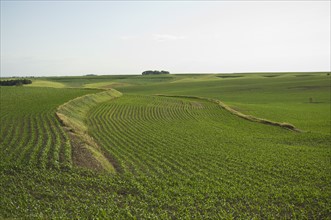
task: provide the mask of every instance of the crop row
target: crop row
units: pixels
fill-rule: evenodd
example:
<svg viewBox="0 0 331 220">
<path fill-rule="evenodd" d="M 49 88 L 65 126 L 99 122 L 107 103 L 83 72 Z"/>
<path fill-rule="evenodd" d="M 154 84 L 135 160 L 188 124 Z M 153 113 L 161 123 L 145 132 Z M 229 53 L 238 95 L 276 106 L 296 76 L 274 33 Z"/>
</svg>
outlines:
<svg viewBox="0 0 331 220">
<path fill-rule="evenodd" d="M 66 152 L 70 146 L 68 143 L 69 139 L 54 116 L 46 113 L 38 116 L 27 115 L 19 119 L 17 118 L 9 118 L 4 121 L 2 125 L 2 137 L 4 137 L 0 142 L 1 151 L 3 160 L 2 163 L 16 165 L 22 165 L 37 166 L 42 168 L 51 167 L 59 168 L 60 163 L 69 162 L 71 161 Z M 6 131 L 3 131 L 5 127 Z"/>
<path fill-rule="evenodd" d="M 113 174 L 75 169 L 60 172 L 51 169 L 37 170 L 33 167 L 51 167 L 58 159 L 60 167 L 71 161 L 70 154 L 70 143 L 54 116 L 54 111 L 50 109 L 37 113 L 27 111 L 23 114 L 19 113 L 13 114 L 9 111 L 0 117 L 0 122 L 6 126 L 0 129 L 1 141 L 1 152 L 6 152 L 1 163 L 30 165 L 33 169 L 10 168 L 0 173 L 3 187 L 1 193 L 4 197 L 0 202 L 3 217 L 62 218 L 165 219 L 297 219 L 327 219 L 330 214 L 330 178 L 328 137 L 312 133 L 297 133 L 274 127 L 251 122 L 238 118 L 211 102 L 189 98 L 131 95 L 126 95 L 107 101 L 96 102 L 92 106 L 90 96 L 76 99 L 68 104 L 64 113 L 84 127 L 114 165 L 118 173 Z M 96 94 L 95 98 L 101 98 Z"/>
<path fill-rule="evenodd" d="M 110 154 L 114 155 L 118 155 L 119 161 L 122 161 L 123 169 L 127 171 L 134 169 L 141 169 L 147 172 L 155 172 L 157 175 L 157 171 L 171 172 L 175 174 L 185 172 L 184 175 L 191 175 L 197 172 L 196 170 L 205 168 L 208 174 L 218 169 L 217 161 L 212 165 L 205 166 L 200 154 L 194 153 L 188 146 L 189 142 L 182 136 L 178 136 L 173 131 L 175 119 L 180 119 L 180 123 L 185 121 L 187 123 L 189 119 L 193 122 L 197 124 L 199 119 L 212 115 L 211 111 L 207 111 L 193 112 L 194 118 L 189 117 L 184 104 L 180 107 L 166 106 L 158 106 L 159 103 L 149 103 L 151 107 L 147 108 L 123 105 L 109 104 L 105 104 L 96 111 L 93 116 L 88 118 L 93 128 L 97 127 L 100 132 L 95 133 L 96 138 L 102 139 L 101 143 L 108 145 L 104 148 L 111 150 Z M 167 129 L 162 129 L 162 135 L 152 124 L 157 122 Z M 232 165 L 230 160 L 226 166 L 231 166 L 235 165 L 242 166 L 246 165 L 236 162 Z M 214 108 L 214 110 L 219 111 L 218 106 L 209 104 L 209 108 Z M 171 138 L 165 140 L 164 136 L 171 136 Z M 184 152 L 180 155 L 178 149 Z M 170 150 L 169 146 L 176 146 Z M 203 141 L 199 144 L 203 145 Z M 188 163 L 190 167 L 186 167 Z M 103 135 L 106 133 L 110 135 Z M 236 170 L 236 167 L 232 169 Z"/>
<path fill-rule="evenodd" d="M 47 168 L 51 167 L 56 168 L 67 166 L 71 166 L 72 162 L 71 155 L 71 145 L 68 136 L 55 116 L 55 111 L 57 106 L 73 98 L 93 91 L 71 89 L 33 88 L 20 87 L 10 88 L 5 88 L 1 87 L 1 111 L 0 120 L 1 124 L 0 129 L 0 147 L 1 165 L 14 165 Z"/>
<path fill-rule="evenodd" d="M 125 95 L 125 96 L 99 105 L 91 110 L 87 118 L 87 123 L 90 133 L 104 150 L 110 154 L 117 165 L 119 172 L 132 177 L 141 192 L 136 192 L 151 203 L 158 201 L 158 208 L 162 207 L 169 213 L 175 212 L 184 207 L 189 207 L 191 213 L 202 211 L 204 214 L 222 212 L 231 213 L 235 216 L 247 212 L 260 217 L 267 211 L 272 216 L 283 216 L 291 217 L 291 213 L 303 213 L 308 217 L 327 203 L 323 192 L 327 186 L 322 176 L 326 176 L 327 158 L 322 156 L 322 151 L 312 151 L 308 157 L 304 152 L 309 146 L 302 146 L 302 151 L 295 151 L 280 144 L 280 140 L 295 138 L 296 134 L 281 129 L 254 123 L 237 118 L 213 103 L 191 99 Z M 321 204 L 311 204 L 313 198 Z M 305 210 L 306 206 L 312 206 Z"/>
</svg>

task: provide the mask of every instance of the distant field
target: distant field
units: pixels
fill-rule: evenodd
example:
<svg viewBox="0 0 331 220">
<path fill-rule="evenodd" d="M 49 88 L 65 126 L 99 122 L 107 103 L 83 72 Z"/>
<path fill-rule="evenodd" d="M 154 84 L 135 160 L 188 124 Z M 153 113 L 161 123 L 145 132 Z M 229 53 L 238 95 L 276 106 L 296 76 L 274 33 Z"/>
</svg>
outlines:
<svg viewBox="0 0 331 220">
<path fill-rule="evenodd" d="M 27 86 L 34 87 L 48 87 L 57 88 L 61 88 L 65 87 L 65 85 L 61 83 L 57 82 L 55 82 L 47 80 L 33 80 L 33 83 Z"/>
<path fill-rule="evenodd" d="M 153 76 L 101 76 L 35 78 L 31 87 L 1 87 L 0 144 L 1 151 L 0 174 L 0 218 L 44 218 L 156 219 L 329 219 L 331 215 L 331 175 L 330 160 L 331 156 L 330 75 L 319 73 L 280 73 L 196 74 Z M 195 96 L 218 99 L 241 113 L 278 122 L 290 123 L 304 132 L 298 132 L 246 120 L 235 115 L 213 102 L 194 98 L 157 96 L 158 94 L 169 95 Z M 94 164 L 105 161 L 112 164 L 114 171 L 96 169 Z M 65 115 L 61 123 L 55 115 L 56 111 Z M 97 90 L 114 88 L 123 94 L 110 90 L 104 92 Z M 80 162 L 71 160 L 73 155 L 78 155 Z M 62 110 L 56 110 L 61 104 Z"/>
<path fill-rule="evenodd" d="M 277 121 L 283 121 L 292 123 L 305 130 L 322 132 L 326 133 L 330 133 L 330 76 L 325 73 L 316 73 L 304 74 L 294 73 L 292 74 L 281 74 L 276 77 L 264 77 L 268 74 L 249 74 L 236 78 L 218 78 L 217 75 L 199 76 L 191 76 L 186 79 L 180 79 L 171 83 L 156 84 L 144 85 L 143 90 L 140 86 L 120 87 L 116 88 L 123 93 L 140 94 L 153 94 L 158 93 L 176 95 L 192 95 L 210 97 L 219 99 L 245 113 L 254 115 L 259 117 L 271 119 Z M 309 102 L 312 97 L 313 103 Z M 297 77 L 303 75 L 305 77 Z M 201 82 L 198 78 L 202 78 Z"/>
</svg>

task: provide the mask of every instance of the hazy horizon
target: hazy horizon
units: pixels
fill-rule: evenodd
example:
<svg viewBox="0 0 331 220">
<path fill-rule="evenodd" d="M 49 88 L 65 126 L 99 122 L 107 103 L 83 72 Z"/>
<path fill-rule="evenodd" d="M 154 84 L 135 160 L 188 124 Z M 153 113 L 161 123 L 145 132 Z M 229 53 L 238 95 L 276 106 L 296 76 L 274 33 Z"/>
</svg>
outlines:
<svg viewBox="0 0 331 220">
<path fill-rule="evenodd" d="M 175 73 L 293 72 L 330 72 L 330 1 L 236 1 L 232 2 L 226 1 L 172 1 L 168 2 L 162 1 L 153 2 L 141 1 L 71 1 L 67 2 L 37 1 L 1 1 L 1 77 L 20 76 L 52 76 L 97 74 L 102 75 L 139 74 L 146 70 L 165 70 Z"/>
</svg>

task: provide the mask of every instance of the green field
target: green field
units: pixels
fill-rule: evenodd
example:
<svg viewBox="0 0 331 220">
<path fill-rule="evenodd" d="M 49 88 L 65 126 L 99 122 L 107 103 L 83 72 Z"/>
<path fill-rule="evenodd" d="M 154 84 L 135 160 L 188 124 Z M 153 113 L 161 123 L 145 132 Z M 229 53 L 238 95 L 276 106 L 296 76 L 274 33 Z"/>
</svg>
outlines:
<svg viewBox="0 0 331 220">
<path fill-rule="evenodd" d="M 26 167 L 25 166 L 45 168 L 49 167 L 72 166 L 70 141 L 66 133 L 55 116 L 55 111 L 57 106 L 78 96 L 98 91 L 77 89 L 64 89 L 40 88 L 18 87 L 1 87 L 1 112 L 0 121 L 1 125 L 0 129 L 1 137 L 0 145 L 1 151 L 1 157 L 0 166 L 13 165 Z"/>
<path fill-rule="evenodd" d="M 44 218 L 155 219 L 331 219 L 331 157 L 330 74 L 320 72 L 310 73 L 192 74 L 156 76 L 114 76 L 58 77 L 35 79 L 31 86 L 17 87 L 1 87 L 0 144 L 1 149 L 0 176 L 0 218 Z M 299 131 L 293 131 L 282 127 L 250 121 L 233 113 L 228 109 L 268 121 L 293 124 Z M 225 108 L 215 102 L 197 97 L 218 99 L 230 108 Z"/>
</svg>

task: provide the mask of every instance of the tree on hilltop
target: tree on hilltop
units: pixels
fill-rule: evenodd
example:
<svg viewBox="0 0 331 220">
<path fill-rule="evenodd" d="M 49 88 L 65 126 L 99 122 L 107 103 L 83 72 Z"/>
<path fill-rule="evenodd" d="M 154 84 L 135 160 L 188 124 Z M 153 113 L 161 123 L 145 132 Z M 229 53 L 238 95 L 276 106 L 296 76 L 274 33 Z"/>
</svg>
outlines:
<svg viewBox="0 0 331 220">
<path fill-rule="evenodd" d="M 20 86 L 24 84 L 31 84 L 32 82 L 31 80 L 25 79 L 16 79 L 14 80 L 0 80 L 0 86 Z"/>
<path fill-rule="evenodd" d="M 147 71 L 142 72 L 142 75 L 151 75 L 166 74 L 170 74 L 170 72 L 168 71 L 160 70 L 162 71 L 153 70 L 155 71 L 151 70 L 147 70 Z"/>
</svg>

